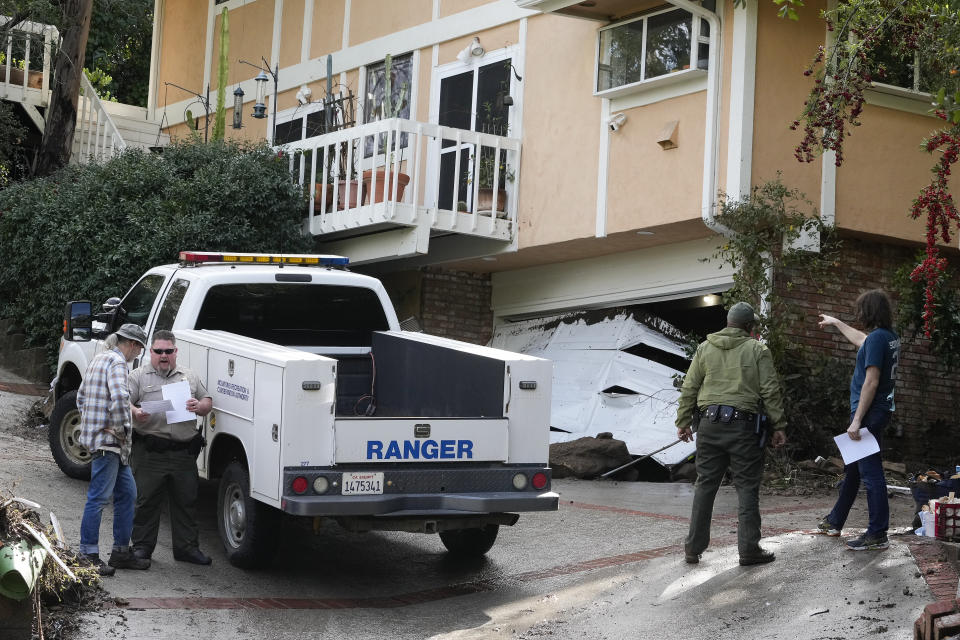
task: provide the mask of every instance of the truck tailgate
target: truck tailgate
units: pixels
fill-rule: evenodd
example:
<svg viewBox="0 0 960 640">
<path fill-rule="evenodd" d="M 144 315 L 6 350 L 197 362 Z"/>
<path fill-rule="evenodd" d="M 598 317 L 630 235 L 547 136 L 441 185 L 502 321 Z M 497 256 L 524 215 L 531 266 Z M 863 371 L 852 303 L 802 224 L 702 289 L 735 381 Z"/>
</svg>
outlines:
<svg viewBox="0 0 960 640">
<path fill-rule="evenodd" d="M 375 462 L 395 462 L 508 461 L 508 420 L 504 418 L 452 418 L 448 419 L 414 418 L 348 418 L 335 420 L 335 455 L 337 464 Z"/>
</svg>

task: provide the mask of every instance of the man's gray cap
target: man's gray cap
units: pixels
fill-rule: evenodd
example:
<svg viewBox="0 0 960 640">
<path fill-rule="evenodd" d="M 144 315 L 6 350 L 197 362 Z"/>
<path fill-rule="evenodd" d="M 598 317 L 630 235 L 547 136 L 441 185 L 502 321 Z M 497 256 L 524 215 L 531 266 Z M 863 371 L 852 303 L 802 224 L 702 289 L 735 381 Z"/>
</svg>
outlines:
<svg viewBox="0 0 960 640">
<path fill-rule="evenodd" d="M 144 347 L 146 347 L 147 338 L 144 329 L 138 325 L 131 323 L 126 323 L 117 330 L 116 334 L 121 337 L 140 343 Z"/>
<path fill-rule="evenodd" d="M 727 316 L 727 321 L 728 325 L 746 326 L 754 324 L 755 318 L 753 306 L 745 302 L 738 302 L 729 309 Z"/>
</svg>

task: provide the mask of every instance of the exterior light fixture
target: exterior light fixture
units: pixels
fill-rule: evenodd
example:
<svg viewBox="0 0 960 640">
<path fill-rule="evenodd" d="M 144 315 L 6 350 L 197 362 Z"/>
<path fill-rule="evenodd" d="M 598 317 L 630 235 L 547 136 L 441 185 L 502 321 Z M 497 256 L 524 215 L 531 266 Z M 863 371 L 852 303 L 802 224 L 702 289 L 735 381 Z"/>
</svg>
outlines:
<svg viewBox="0 0 960 640">
<path fill-rule="evenodd" d="M 244 92 L 239 85 L 234 92 L 233 122 L 232 127 L 235 129 L 242 129 L 242 112 Z"/>
<path fill-rule="evenodd" d="M 480 42 L 478 37 L 474 37 L 471 43 L 466 46 L 463 50 L 458 53 L 457 58 L 463 63 L 467 63 L 471 57 L 479 57 L 484 55 L 485 51 Z"/>
</svg>

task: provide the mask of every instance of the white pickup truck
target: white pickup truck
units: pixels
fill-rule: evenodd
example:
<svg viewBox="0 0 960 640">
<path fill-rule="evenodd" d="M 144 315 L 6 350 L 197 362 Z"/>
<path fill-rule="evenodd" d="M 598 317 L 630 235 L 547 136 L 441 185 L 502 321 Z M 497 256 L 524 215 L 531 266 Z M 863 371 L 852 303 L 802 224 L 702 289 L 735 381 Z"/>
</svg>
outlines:
<svg viewBox="0 0 960 640">
<path fill-rule="evenodd" d="M 207 443 L 197 461 L 201 478 L 219 479 L 217 522 L 223 545 L 232 564 L 252 568 L 270 561 L 281 513 L 309 517 L 329 516 L 352 531 L 388 530 L 437 533 L 449 552 L 471 555 L 485 554 L 493 545 L 500 525 L 514 525 L 520 512 L 557 510 L 559 496 L 551 491 L 551 472 L 548 464 L 551 363 L 547 360 L 403 330 L 380 281 L 345 270 L 347 260 L 338 256 L 181 253 L 179 263 L 151 268 L 122 299 L 111 298 L 97 314 L 88 300 L 67 304 L 57 375 L 51 386 L 55 403 L 51 416 L 50 446 L 60 469 L 72 477 L 89 477 L 89 453 L 76 441 L 80 424 L 75 394 L 89 360 L 103 347 L 101 339 L 125 322 L 141 324 L 149 335 L 160 329 L 173 330 L 178 339 L 178 362 L 196 371 L 213 397 L 213 410 L 200 424 Z"/>
</svg>

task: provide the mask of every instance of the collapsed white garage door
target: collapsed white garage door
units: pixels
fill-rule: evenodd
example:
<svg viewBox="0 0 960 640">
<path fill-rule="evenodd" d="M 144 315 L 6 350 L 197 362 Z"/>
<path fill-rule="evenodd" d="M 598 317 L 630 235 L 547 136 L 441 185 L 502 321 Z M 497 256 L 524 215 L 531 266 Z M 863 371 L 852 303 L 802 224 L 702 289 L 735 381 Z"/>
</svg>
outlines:
<svg viewBox="0 0 960 640">
<path fill-rule="evenodd" d="M 589 323 L 582 312 L 498 325 L 490 346 L 550 359 L 554 363 L 551 426 L 559 430 L 551 433 L 551 442 L 563 442 L 607 431 L 625 442 L 630 453 L 636 455 L 648 454 L 676 440 L 675 418 L 679 391 L 673 384 L 674 375 L 685 372 L 656 361 L 656 353 L 668 355 L 667 360 L 675 362 L 685 356 L 677 330 L 655 317 L 627 311 Z M 662 465 L 679 464 L 695 452 L 695 444 L 681 442 L 651 457 Z M 624 351 L 642 344 L 649 348 L 642 350 L 652 358 L 633 355 Z"/>
</svg>

